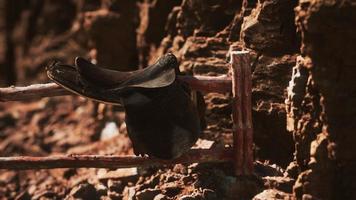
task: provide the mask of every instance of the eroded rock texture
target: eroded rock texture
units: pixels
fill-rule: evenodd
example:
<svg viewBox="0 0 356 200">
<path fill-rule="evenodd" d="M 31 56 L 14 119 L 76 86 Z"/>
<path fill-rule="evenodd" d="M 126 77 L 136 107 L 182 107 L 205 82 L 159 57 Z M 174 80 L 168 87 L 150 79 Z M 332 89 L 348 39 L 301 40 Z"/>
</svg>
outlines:
<svg viewBox="0 0 356 200">
<path fill-rule="evenodd" d="M 285 167 L 292 159 L 293 150 L 294 152 L 292 137 L 291 133 L 286 130 L 286 114 L 284 101 L 285 95 L 285 89 L 290 78 L 291 70 L 295 63 L 296 55 L 287 55 L 276 57 L 262 55 L 255 61 L 256 65 L 252 75 L 253 85 L 252 96 L 253 106 L 253 113 L 254 135 L 256 144 L 262 148 L 257 152 L 261 159 L 269 159 Z"/>
<path fill-rule="evenodd" d="M 298 27 L 302 34 L 302 53 L 303 57 L 299 57 L 289 89 L 288 108 L 288 129 L 293 130 L 296 143 L 296 160 L 302 173 L 300 174 L 294 187 L 294 191 L 297 198 L 335 199 L 356 199 L 354 177 L 356 177 L 355 164 L 354 160 L 356 156 L 355 136 L 356 120 L 356 110 L 354 105 L 356 101 L 356 87 L 354 83 L 356 68 L 354 60 L 356 53 L 354 46 L 356 42 L 356 27 L 352 24 L 356 24 L 356 5 L 350 1 L 302 0 L 296 10 L 297 15 L 296 19 Z"/>
<path fill-rule="evenodd" d="M 276 161 L 280 164 L 285 165 L 291 160 L 291 155 L 293 151 L 291 134 L 285 130 L 286 125 L 285 122 L 286 116 L 284 100 L 286 96 L 285 89 L 289 81 L 292 68 L 295 64 L 297 49 L 296 41 L 298 37 L 295 31 L 293 7 L 294 4 L 288 1 L 258 1 L 256 8 L 252 10 L 250 15 L 244 18 L 241 29 L 241 42 L 256 54 L 256 58 L 253 63 L 252 69 L 253 87 L 254 121 L 255 143 L 268 151 L 262 150 L 260 154 L 261 158 L 271 158 L 271 160 Z"/>
<path fill-rule="evenodd" d="M 208 74 L 209 72 L 213 74 L 226 74 L 228 70 L 226 66 L 226 55 L 229 49 L 229 44 L 225 37 L 215 37 L 216 34 L 223 30 L 233 19 L 236 12 L 240 11 L 242 2 L 226 1 L 221 0 L 208 2 L 196 0 L 183 0 L 181 6 L 174 8 L 170 14 L 168 20 L 166 27 L 168 35 L 162 40 L 160 47 L 157 51 L 151 53 L 150 63 L 154 62 L 155 59 L 166 52 L 171 51 L 177 55 L 182 62 L 180 68 L 188 73 L 193 73 L 196 69 L 198 74 Z M 216 69 L 218 70 L 212 70 L 212 68 Z"/>
<path fill-rule="evenodd" d="M 181 0 L 170 1 L 160 0 L 145 0 L 138 3 L 139 8 L 140 12 L 140 22 L 139 26 L 137 30 L 137 43 L 139 54 L 139 63 L 141 67 L 147 66 L 151 51 L 155 51 L 159 46 L 162 40 L 166 35 L 166 26 L 168 17 L 171 13 L 173 8 L 181 4 Z"/>
<path fill-rule="evenodd" d="M 150 64 L 159 56 L 171 50 L 179 57 L 181 70 L 188 74 L 213 76 L 229 73 L 229 46 L 233 45 L 235 49 L 249 49 L 252 55 L 253 85 L 254 125 L 256 148 L 258 157 L 262 159 L 268 159 L 285 166 L 292 160 L 293 145 L 292 136 L 286 129 L 286 114 L 284 103 L 286 96 L 285 88 L 287 87 L 298 50 L 297 40 L 298 36 L 295 30 L 293 9 L 296 3 L 276 0 L 270 1 L 242 1 L 238 2 L 232 1 L 213 1 L 183 0 L 181 6 L 174 8 L 169 16 L 166 28 L 168 35 L 163 39 L 159 48 L 151 52 Z M 219 117 L 223 121 L 230 116 L 231 108 L 228 104 L 230 97 L 224 96 L 225 102 L 214 109 L 212 115 L 221 113 Z M 208 94 L 206 101 L 211 101 Z M 231 128 L 231 123 L 225 127 Z"/>
<path fill-rule="evenodd" d="M 310 146 L 312 141 L 316 139 L 317 135 L 322 132 L 322 127 L 324 123 L 322 116 L 321 94 L 320 94 L 315 85 L 312 74 L 310 69 L 312 64 L 310 59 L 299 56 L 297 59 L 297 63 L 293 70 L 292 77 L 288 89 L 288 99 L 286 100 L 287 110 L 287 129 L 294 132 L 293 133 L 295 144 L 295 160 L 300 168 L 302 170 L 307 169 L 310 158 Z"/>
<path fill-rule="evenodd" d="M 298 51 L 298 38 L 295 30 L 293 10 L 297 3 L 296 1 L 282 0 L 262 0 L 257 3 L 256 8 L 252 10 L 251 14 L 244 18 L 244 22 L 242 25 L 241 37 L 247 47 L 257 50 L 266 54 L 279 55 L 289 53 L 294 53 Z"/>
</svg>

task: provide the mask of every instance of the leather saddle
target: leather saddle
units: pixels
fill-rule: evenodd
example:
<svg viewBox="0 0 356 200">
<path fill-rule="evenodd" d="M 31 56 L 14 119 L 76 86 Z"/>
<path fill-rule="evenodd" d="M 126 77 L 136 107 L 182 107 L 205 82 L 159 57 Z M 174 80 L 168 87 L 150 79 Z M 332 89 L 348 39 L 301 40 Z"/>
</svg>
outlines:
<svg viewBox="0 0 356 200">
<path fill-rule="evenodd" d="M 172 159 L 180 156 L 185 152 L 189 150 L 196 141 L 200 133 L 200 124 L 197 110 L 190 98 L 190 90 L 188 85 L 176 79 L 179 72 L 177 60 L 175 56 L 169 53 L 163 56 L 154 64 L 144 69 L 128 72 L 122 72 L 101 68 L 80 57 L 75 58 L 75 66 L 61 64 L 56 62 L 47 67 L 47 73 L 48 77 L 58 84 L 70 91 L 90 99 L 104 103 L 111 104 L 119 104 L 123 105 L 126 115 L 126 122 L 128 134 L 133 144 L 134 151 L 136 155 L 147 155 L 163 159 Z"/>
</svg>

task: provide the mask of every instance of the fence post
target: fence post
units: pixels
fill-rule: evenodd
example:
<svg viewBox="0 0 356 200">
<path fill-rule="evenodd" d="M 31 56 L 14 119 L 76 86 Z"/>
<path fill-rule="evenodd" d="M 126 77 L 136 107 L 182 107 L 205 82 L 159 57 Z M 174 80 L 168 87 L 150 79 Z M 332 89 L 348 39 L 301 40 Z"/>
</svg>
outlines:
<svg viewBox="0 0 356 200">
<path fill-rule="evenodd" d="M 235 175 L 251 175 L 253 172 L 253 130 L 252 123 L 251 88 L 251 78 L 250 57 L 249 52 L 245 51 L 232 51 L 231 54 L 232 82 L 233 103 L 232 110 L 232 116 L 234 124 L 233 130 L 234 150 L 234 155 Z"/>
</svg>

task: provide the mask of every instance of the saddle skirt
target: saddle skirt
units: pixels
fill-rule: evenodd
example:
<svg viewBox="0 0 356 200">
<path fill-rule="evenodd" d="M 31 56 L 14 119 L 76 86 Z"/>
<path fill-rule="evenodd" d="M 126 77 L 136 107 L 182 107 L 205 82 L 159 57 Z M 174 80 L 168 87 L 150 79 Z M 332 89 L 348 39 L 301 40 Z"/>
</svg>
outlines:
<svg viewBox="0 0 356 200">
<path fill-rule="evenodd" d="M 167 54 L 159 58 L 156 63 L 144 69 L 128 72 L 123 72 L 101 68 L 80 57 L 76 58 L 74 66 L 61 64 L 56 62 L 47 67 L 47 74 L 49 78 L 66 89 L 74 93 L 99 102 L 116 105 L 120 104 L 124 107 L 126 115 L 126 122 L 128 134 L 133 144 L 134 151 L 136 155 L 147 155 L 163 159 L 172 159 L 180 156 L 191 148 L 197 140 L 200 133 L 200 124 L 197 110 L 190 98 L 189 86 L 176 78 L 179 71 L 177 60 L 173 54 Z"/>
</svg>

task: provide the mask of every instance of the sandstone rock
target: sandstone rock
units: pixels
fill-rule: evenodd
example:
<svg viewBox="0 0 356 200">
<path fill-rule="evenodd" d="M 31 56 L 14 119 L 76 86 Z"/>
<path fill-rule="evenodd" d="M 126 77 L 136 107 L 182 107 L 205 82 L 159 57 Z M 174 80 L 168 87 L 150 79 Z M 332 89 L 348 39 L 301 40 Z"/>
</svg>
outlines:
<svg viewBox="0 0 356 200">
<path fill-rule="evenodd" d="M 121 194 L 114 191 L 108 191 L 107 196 L 108 196 L 110 200 L 120 200 L 124 199 L 124 196 Z"/>
<path fill-rule="evenodd" d="M 287 55 L 279 57 L 275 57 L 260 55 L 256 60 L 252 76 L 253 89 L 252 89 L 253 115 L 253 120 L 255 137 L 254 139 L 256 143 L 260 148 L 269 150 L 258 153 L 261 159 L 266 158 L 283 166 L 287 166 L 292 159 L 291 155 L 294 150 L 292 136 L 286 129 L 286 114 L 284 100 L 286 97 L 285 92 L 292 70 L 292 68 L 295 64 L 296 55 Z"/>
<path fill-rule="evenodd" d="M 131 167 L 133 168 L 122 168 L 111 171 L 105 172 L 107 173 L 99 174 L 99 180 L 110 179 L 119 179 L 119 178 L 127 180 L 133 179 L 137 178 L 138 174 L 137 168 L 135 167 Z"/>
<path fill-rule="evenodd" d="M 107 194 L 108 190 L 108 189 L 105 185 L 101 183 L 97 183 L 96 185 L 95 183 L 95 187 L 97 192 L 99 196 L 103 196 Z"/>
<path fill-rule="evenodd" d="M 176 164 L 173 169 L 174 172 L 182 174 L 187 174 L 188 172 L 188 171 L 187 167 L 181 164 Z"/>
<path fill-rule="evenodd" d="M 168 200 L 170 199 L 166 196 L 162 194 L 159 194 L 155 196 L 153 200 Z"/>
<path fill-rule="evenodd" d="M 222 0 L 209 2 L 206 2 L 198 0 L 183 0 L 181 7 L 181 11 L 177 15 L 177 23 L 176 28 L 178 29 L 178 33 L 185 37 L 193 35 L 194 33 L 200 35 L 204 34 L 205 36 L 209 35 L 211 36 L 226 27 L 234 17 L 234 11 L 238 8 L 239 4 L 229 0 L 227 1 Z"/>
<path fill-rule="evenodd" d="M 192 194 L 193 195 L 186 195 L 179 197 L 179 200 L 200 200 L 201 198 L 201 196 Z"/>
<path fill-rule="evenodd" d="M 210 140 L 202 139 L 198 139 L 196 143 L 193 147 L 193 148 L 198 149 L 211 149 L 214 145 L 215 142 Z"/>
<path fill-rule="evenodd" d="M 276 189 L 287 193 L 292 193 L 292 189 L 295 182 L 295 180 L 287 177 L 274 177 L 266 176 L 268 177 L 263 177 L 263 180 L 266 188 Z"/>
<path fill-rule="evenodd" d="M 284 176 L 294 178 L 292 179 L 297 179 L 299 172 L 299 168 L 296 162 L 294 161 L 290 163 L 286 169 L 285 172 Z"/>
<path fill-rule="evenodd" d="M 99 199 L 99 196 L 97 192 L 95 187 L 92 185 L 88 183 L 85 183 L 81 184 L 72 189 L 70 193 L 70 196 L 73 196 L 74 198 L 83 199 Z"/>
<path fill-rule="evenodd" d="M 134 187 L 125 187 L 123 193 L 123 200 L 133 200 L 135 197 L 136 192 Z"/>
<path fill-rule="evenodd" d="M 146 189 L 141 191 L 140 191 L 135 194 L 137 195 L 135 195 L 137 200 L 151 200 L 155 198 L 156 196 L 156 195 L 160 194 L 161 191 L 156 189 Z"/>
<path fill-rule="evenodd" d="M 321 0 L 313 1 L 306 0 L 300 2 L 296 10 L 296 22 L 302 33 L 302 47 L 303 59 L 307 61 L 307 68 L 309 75 L 308 83 L 312 83 L 314 89 L 311 93 L 308 89 L 301 105 L 296 104 L 293 109 L 297 111 L 294 119 L 297 124 L 294 128 L 297 144 L 297 161 L 303 171 L 299 176 L 294 188 L 295 193 L 298 198 L 307 197 L 327 199 L 334 198 L 351 199 L 356 197 L 354 181 L 350 179 L 350 174 L 355 174 L 354 164 L 345 161 L 356 157 L 355 136 L 350 130 L 355 130 L 356 112 L 355 106 L 350 102 L 355 102 L 355 95 L 356 88 L 351 77 L 355 72 L 354 58 L 356 54 L 352 44 L 356 43 L 356 27 L 348 25 L 356 23 L 356 16 L 354 12 L 356 8 L 355 4 Z M 334 162 L 344 164 L 336 166 Z M 302 115 L 297 117 L 301 110 Z"/>
<path fill-rule="evenodd" d="M 109 179 L 107 183 L 107 186 L 110 191 L 120 192 L 124 189 L 124 185 L 123 185 L 122 181 L 118 180 Z"/>
<path fill-rule="evenodd" d="M 321 96 L 314 83 L 310 68 L 312 64 L 310 59 L 301 57 L 297 57 L 297 62 L 295 68 L 294 66 L 291 80 L 287 89 L 288 93 L 288 97 L 286 101 L 287 119 L 287 128 L 289 131 L 293 131 L 293 135 L 295 139 L 295 154 L 296 162 L 301 169 L 305 169 L 310 159 L 310 145 L 311 143 L 321 131 L 323 123 L 321 115 L 322 109 L 320 102 Z"/>
<path fill-rule="evenodd" d="M 256 161 L 254 164 L 254 168 L 256 173 L 260 176 L 262 177 L 271 176 L 283 176 L 283 169 L 275 164 L 271 165 L 267 163 L 263 163 L 259 161 Z"/>
<path fill-rule="evenodd" d="M 253 197 L 253 200 L 263 200 L 276 199 L 291 200 L 295 198 L 290 194 L 280 191 L 272 189 L 267 189 L 269 190 L 265 190 L 262 192 Z"/>
<path fill-rule="evenodd" d="M 120 133 L 118 128 L 115 122 L 107 122 L 104 127 L 100 134 L 100 140 L 108 140 L 112 139 Z"/>
<path fill-rule="evenodd" d="M 296 29 L 294 23 L 294 15 L 293 10 L 296 5 L 296 2 L 292 2 L 285 0 L 269 0 L 265 1 L 258 1 L 256 8 L 252 10 L 251 14 L 245 18 L 241 28 L 241 39 L 243 40 L 247 47 L 269 55 L 280 55 L 289 52 L 296 52 L 298 45 L 296 35 Z"/>
<path fill-rule="evenodd" d="M 171 16 L 172 9 L 179 5 L 182 1 L 175 1 L 155 0 L 146 0 L 138 3 L 139 5 L 140 23 L 137 29 L 137 46 L 138 46 L 140 66 L 143 67 L 147 67 L 148 61 L 152 55 L 150 55 L 151 51 L 158 48 L 162 40 L 165 36 L 166 32 L 167 21 L 170 14 Z"/>
<path fill-rule="evenodd" d="M 203 189 L 203 199 L 210 200 L 215 200 L 219 199 L 217 196 L 216 192 L 212 190 L 208 189 Z"/>
<path fill-rule="evenodd" d="M 180 196 L 179 200 L 195 200 L 197 199 L 189 195 L 185 195 L 181 197 Z"/>
</svg>

